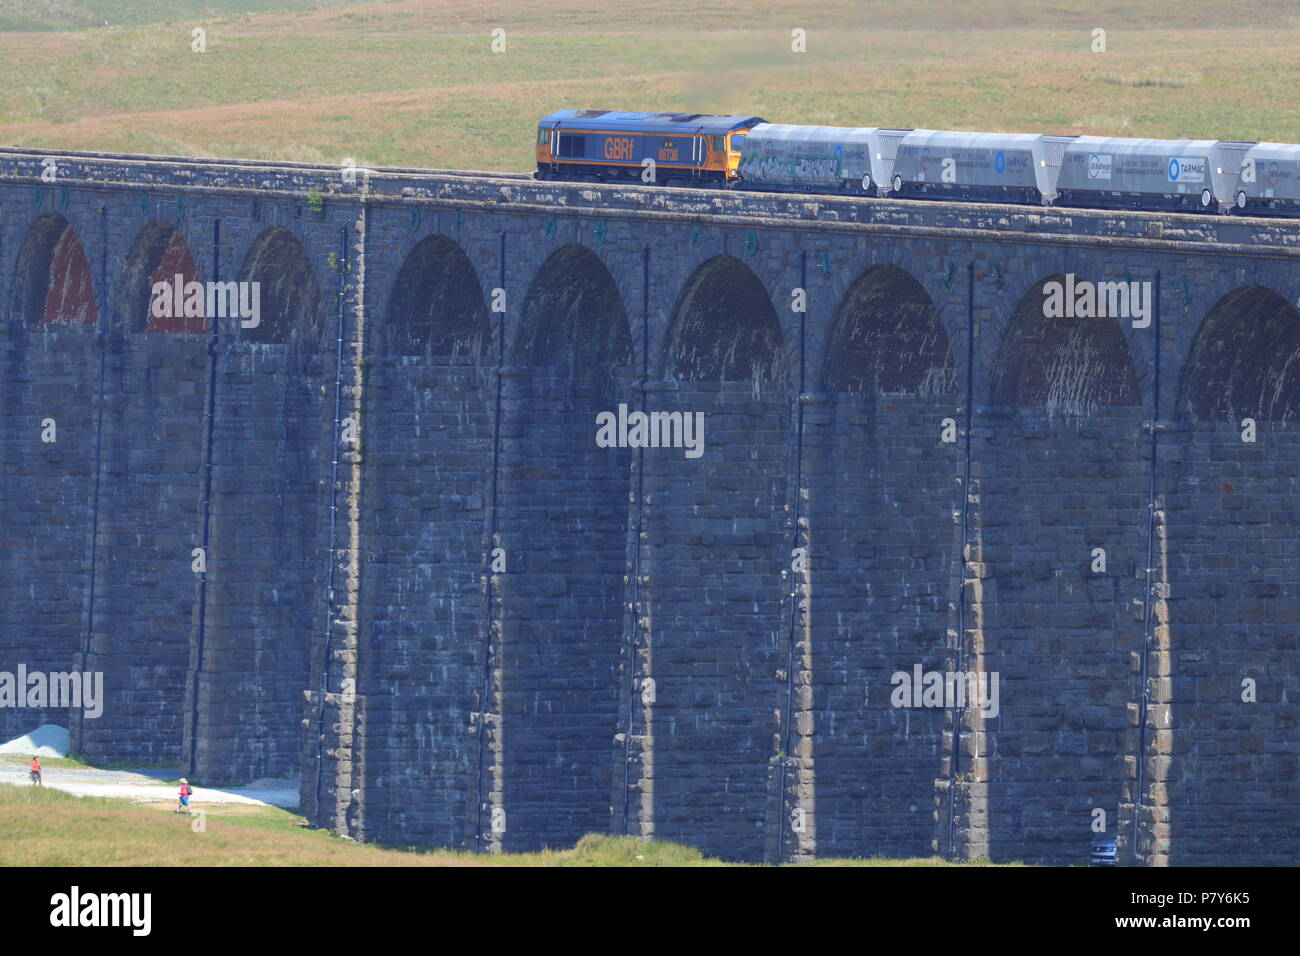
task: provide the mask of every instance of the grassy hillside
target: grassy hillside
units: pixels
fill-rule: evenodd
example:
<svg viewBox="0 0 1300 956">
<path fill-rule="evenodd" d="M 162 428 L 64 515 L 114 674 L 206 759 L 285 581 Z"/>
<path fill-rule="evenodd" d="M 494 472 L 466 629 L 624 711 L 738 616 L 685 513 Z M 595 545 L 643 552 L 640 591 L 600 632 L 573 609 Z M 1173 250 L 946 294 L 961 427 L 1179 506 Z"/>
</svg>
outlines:
<svg viewBox="0 0 1300 956">
<path fill-rule="evenodd" d="M 549 866 L 725 866 L 721 861 L 705 858 L 690 846 L 590 834 L 573 848 L 525 854 L 481 855 L 452 851 L 382 848 L 338 839 L 323 831 L 305 829 L 299 815 L 279 808 L 229 804 L 207 806 L 203 832 L 193 832 L 191 817 L 173 814 L 174 801 L 145 805 L 104 798 L 79 798 L 53 789 L 0 785 L 0 866 L 248 866 L 453 866 L 478 865 Z M 821 860 L 819 866 L 951 866 L 940 859 L 892 860 Z"/>
<path fill-rule="evenodd" d="M 197 17 L 213 17 L 271 10 L 310 9 L 341 5 L 349 0 L 0 0 L 0 31 L 27 31 L 58 30 L 138 24 Z"/>
<path fill-rule="evenodd" d="M 756 113 L 783 122 L 1300 141 L 1294 92 L 1300 60 L 1300 14 L 1290 0 L 1170 0 L 1043 3 L 1039 0 L 905 0 L 781 2 L 770 0 L 511 0 L 479 5 L 456 0 L 398 0 L 345 4 L 299 0 L 166 3 L 156 0 L 10 0 L 0 10 L 62 6 L 88 17 L 111 5 L 129 25 L 33 33 L 0 33 L 0 142 L 19 145 L 274 158 L 517 170 L 529 168 L 535 118 L 555 109 L 576 106 Z M 207 31 L 207 53 L 189 52 L 193 27 Z M 489 32 L 506 29 L 506 52 L 492 53 Z M 1091 51 L 1093 28 L 1106 29 L 1106 53 Z M 807 52 L 791 51 L 791 30 L 807 32 Z M 305 9 L 244 13 L 269 7 Z"/>
</svg>

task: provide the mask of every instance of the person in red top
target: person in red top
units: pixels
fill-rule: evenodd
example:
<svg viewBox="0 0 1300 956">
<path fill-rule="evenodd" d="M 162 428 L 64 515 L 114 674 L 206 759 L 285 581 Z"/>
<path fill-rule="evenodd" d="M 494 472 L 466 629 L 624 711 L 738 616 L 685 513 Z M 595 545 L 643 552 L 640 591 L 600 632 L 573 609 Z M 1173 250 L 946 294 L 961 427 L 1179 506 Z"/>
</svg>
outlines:
<svg viewBox="0 0 1300 956">
<path fill-rule="evenodd" d="M 175 812 L 180 813 L 184 812 L 193 815 L 189 807 L 190 798 L 192 791 L 186 779 L 181 777 L 180 782 L 179 801 L 178 806 Z"/>
<path fill-rule="evenodd" d="M 38 786 L 42 786 L 42 771 L 38 755 L 34 755 L 30 765 L 30 771 L 34 784 Z"/>
</svg>

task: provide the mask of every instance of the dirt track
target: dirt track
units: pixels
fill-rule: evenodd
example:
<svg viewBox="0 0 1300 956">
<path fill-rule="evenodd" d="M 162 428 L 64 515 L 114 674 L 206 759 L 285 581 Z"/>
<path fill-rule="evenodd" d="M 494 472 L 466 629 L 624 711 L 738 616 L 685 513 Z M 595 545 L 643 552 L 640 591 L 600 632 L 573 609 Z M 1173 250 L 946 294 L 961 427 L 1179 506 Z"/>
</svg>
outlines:
<svg viewBox="0 0 1300 956">
<path fill-rule="evenodd" d="M 174 771 L 131 770 L 63 769 L 45 767 L 43 785 L 81 796 L 117 797 L 142 802 L 176 801 L 178 788 L 172 781 L 176 779 Z M 226 803 L 296 807 L 299 801 L 297 781 L 285 779 L 255 781 L 253 786 L 230 788 L 195 787 L 191 805 Z M 27 763 L 0 762 L 0 784 L 28 785 Z"/>
</svg>

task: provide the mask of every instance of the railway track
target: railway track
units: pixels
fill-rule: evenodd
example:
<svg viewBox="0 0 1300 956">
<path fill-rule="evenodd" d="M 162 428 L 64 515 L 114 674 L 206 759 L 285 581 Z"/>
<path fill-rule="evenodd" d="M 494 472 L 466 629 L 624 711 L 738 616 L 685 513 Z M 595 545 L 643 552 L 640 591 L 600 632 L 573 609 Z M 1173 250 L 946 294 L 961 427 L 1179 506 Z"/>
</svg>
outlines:
<svg viewBox="0 0 1300 956">
<path fill-rule="evenodd" d="M 250 159 L 221 159 L 166 155 L 60 150 L 22 147 L 0 146 L 0 157 L 49 158 L 79 161 L 148 165 L 168 164 L 180 169 L 228 169 L 245 171 L 268 170 L 283 172 L 299 172 L 331 175 L 341 173 L 346 167 L 341 164 L 312 163 Z M 360 174 L 368 171 L 372 177 L 452 177 L 491 180 L 535 181 L 532 173 L 442 169 L 409 167 L 376 167 L 357 164 L 356 171 Z"/>
</svg>

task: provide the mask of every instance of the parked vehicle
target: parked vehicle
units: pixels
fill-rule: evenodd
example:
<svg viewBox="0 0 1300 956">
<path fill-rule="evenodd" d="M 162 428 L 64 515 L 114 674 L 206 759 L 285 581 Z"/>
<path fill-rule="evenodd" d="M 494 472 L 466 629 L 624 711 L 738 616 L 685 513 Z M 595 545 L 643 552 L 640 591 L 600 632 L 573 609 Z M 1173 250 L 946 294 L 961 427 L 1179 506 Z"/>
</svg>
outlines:
<svg viewBox="0 0 1300 956">
<path fill-rule="evenodd" d="M 1117 845 L 1114 837 L 1103 837 L 1094 840 L 1091 845 L 1090 856 L 1090 864 L 1094 866 L 1117 866 Z"/>
</svg>

